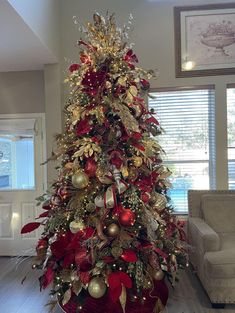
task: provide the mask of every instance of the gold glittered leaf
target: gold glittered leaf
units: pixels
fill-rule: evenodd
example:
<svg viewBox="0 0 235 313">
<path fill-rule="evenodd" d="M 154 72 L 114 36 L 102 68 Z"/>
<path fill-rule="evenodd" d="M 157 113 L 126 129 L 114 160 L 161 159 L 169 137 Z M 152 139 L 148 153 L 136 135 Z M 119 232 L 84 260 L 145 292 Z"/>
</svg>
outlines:
<svg viewBox="0 0 235 313">
<path fill-rule="evenodd" d="M 118 81 L 118 85 L 119 84 L 122 86 L 126 86 L 126 81 L 127 81 L 126 77 L 119 77 Z"/>
<path fill-rule="evenodd" d="M 76 295 L 77 296 L 79 295 L 82 289 L 82 282 L 79 280 L 75 280 L 73 283 L 72 287 L 73 291 Z"/>
<path fill-rule="evenodd" d="M 119 298 L 120 302 L 123 312 L 124 313 L 125 313 L 125 312 L 127 297 L 126 287 L 122 284 L 122 290 L 121 294 Z"/>
<path fill-rule="evenodd" d="M 111 102 L 110 105 L 115 113 L 119 116 L 127 131 L 130 132 L 139 132 L 139 125 L 137 121 L 133 115 L 131 113 L 129 109 L 125 104 L 118 102 Z"/>
<path fill-rule="evenodd" d="M 138 91 L 136 87 L 132 85 L 131 87 L 130 85 L 129 91 L 134 97 L 138 95 Z"/>
<path fill-rule="evenodd" d="M 72 293 L 71 290 L 72 289 L 68 289 L 64 294 L 64 296 L 62 302 L 63 306 L 67 304 L 71 298 Z"/>
</svg>

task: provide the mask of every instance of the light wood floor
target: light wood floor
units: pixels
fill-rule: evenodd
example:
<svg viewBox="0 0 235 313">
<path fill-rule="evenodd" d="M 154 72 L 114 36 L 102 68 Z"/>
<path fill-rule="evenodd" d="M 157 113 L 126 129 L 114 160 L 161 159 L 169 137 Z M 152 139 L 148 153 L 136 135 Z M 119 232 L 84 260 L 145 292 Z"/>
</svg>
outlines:
<svg viewBox="0 0 235 313">
<path fill-rule="evenodd" d="M 23 285 L 21 285 L 21 281 L 30 269 L 30 260 L 25 260 L 16 268 L 16 259 L 6 258 L 0 257 L 0 313 L 47 313 L 48 309 L 43 306 L 51 299 L 48 295 L 48 291 L 39 292 L 39 287 L 38 280 L 39 272 L 36 270 L 29 272 Z M 171 293 L 165 313 L 235 313 L 235 305 L 227 305 L 225 309 L 221 310 L 219 309 L 215 310 L 210 308 L 210 303 L 197 278 L 191 270 L 187 270 L 186 272 L 182 273 L 180 282 L 176 286 L 175 290 Z M 58 306 L 53 313 L 62 313 Z"/>
</svg>

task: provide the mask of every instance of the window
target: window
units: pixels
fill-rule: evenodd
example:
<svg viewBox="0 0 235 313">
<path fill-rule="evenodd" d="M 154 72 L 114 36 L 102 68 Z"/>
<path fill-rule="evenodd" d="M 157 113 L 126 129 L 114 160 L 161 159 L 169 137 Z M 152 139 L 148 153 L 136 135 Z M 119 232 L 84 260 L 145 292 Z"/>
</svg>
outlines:
<svg viewBox="0 0 235 313">
<path fill-rule="evenodd" d="M 12 190 L 33 189 L 35 185 L 34 164 L 34 119 L 0 119 L 0 190 Z"/>
<path fill-rule="evenodd" d="M 200 87 L 200 89 L 184 89 L 152 92 L 150 95 L 155 97 L 155 99 L 149 98 L 149 107 L 155 110 L 156 116 L 164 131 L 162 135 L 157 138 L 166 153 L 165 159 L 165 163 L 172 172 L 171 180 L 173 187 L 169 192 L 174 208 L 176 212 L 187 213 L 188 206 L 187 193 L 188 189 L 206 189 L 215 188 L 215 149 L 214 120 L 215 115 L 214 111 L 215 101 L 215 97 L 214 88 L 211 86 L 206 88 Z"/>
<path fill-rule="evenodd" d="M 231 88 L 227 88 L 227 126 L 228 146 L 228 181 L 229 189 L 235 189 L 235 87 Z"/>
</svg>

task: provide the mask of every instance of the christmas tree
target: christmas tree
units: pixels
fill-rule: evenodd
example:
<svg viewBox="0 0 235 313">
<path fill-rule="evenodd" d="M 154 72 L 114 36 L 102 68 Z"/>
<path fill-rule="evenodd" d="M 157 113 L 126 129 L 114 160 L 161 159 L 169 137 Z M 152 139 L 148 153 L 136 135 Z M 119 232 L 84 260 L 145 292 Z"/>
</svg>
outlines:
<svg viewBox="0 0 235 313">
<path fill-rule="evenodd" d="M 40 197 L 44 211 L 39 217 L 42 221 L 26 224 L 21 233 L 31 232 L 43 224 L 44 230 L 36 248 L 37 254 L 33 261 L 33 268 L 43 269 L 43 275 L 39 278 L 41 289 L 51 285 L 52 293 L 65 312 L 114 313 L 160 312 L 167 300 L 168 292 L 165 282 L 167 280 L 173 284 L 177 278 L 178 269 L 185 267 L 187 260 L 184 243 L 185 237 L 182 225 L 172 214 L 167 191 L 170 186 L 168 178 L 171 174 L 162 161 L 163 151 L 156 138 L 162 132 L 153 110 L 149 110 L 143 98 L 148 94 L 150 85 L 148 80 L 155 74 L 152 70 L 146 71 L 137 66 L 138 60 L 127 40 L 130 19 L 127 26 L 121 29 L 116 25 L 114 14 L 104 17 L 94 13 L 93 21 L 81 29 L 86 39 L 78 40 L 80 62 L 70 65 L 66 81 L 70 87 L 70 93 L 65 109 L 66 120 L 64 133 L 56 137 L 58 147 L 51 158 L 59 160 L 58 178 L 53 184 L 49 193 Z"/>
</svg>

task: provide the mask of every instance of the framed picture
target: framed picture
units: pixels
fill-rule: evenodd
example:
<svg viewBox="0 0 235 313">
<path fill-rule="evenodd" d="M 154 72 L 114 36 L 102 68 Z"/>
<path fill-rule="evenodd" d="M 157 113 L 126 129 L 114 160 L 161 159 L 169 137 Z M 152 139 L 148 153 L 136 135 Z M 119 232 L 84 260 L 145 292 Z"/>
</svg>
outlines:
<svg viewBox="0 0 235 313">
<path fill-rule="evenodd" d="M 235 74 L 235 3 L 228 3 L 224 4 L 219 4 L 195 6 L 175 7 L 174 10 L 175 34 L 175 50 L 176 72 L 176 77 L 186 77 L 199 76 L 218 75 Z"/>
</svg>

